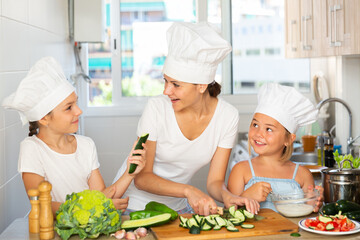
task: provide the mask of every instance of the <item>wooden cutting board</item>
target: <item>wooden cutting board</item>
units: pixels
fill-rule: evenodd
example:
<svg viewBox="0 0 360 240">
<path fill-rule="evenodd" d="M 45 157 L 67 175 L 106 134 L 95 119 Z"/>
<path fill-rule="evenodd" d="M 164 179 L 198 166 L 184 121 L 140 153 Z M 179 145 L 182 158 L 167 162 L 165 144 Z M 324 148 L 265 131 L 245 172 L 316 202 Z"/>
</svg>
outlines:
<svg viewBox="0 0 360 240">
<path fill-rule="evenodd" d="M 239 232 L 230 232 L 223 228 L 217 231 L 213 230 L 207 231 L 203 231 L 199 234 L 190 234 L 188 229 L 183 228 L 179 226 L 179 219 L 167 224 L 160 226 L 151 228 L 158 240 L 172 240 L 195 239 L 217 239 L 234 238 L 241 237 L 260 236 L 264 235 L 285 234 L 289 234 L 293 232 L 298 232 L 298 226 L 289 220 L 277 213 L 272 210 L 268 209 L 263 209 L 257 214 L 265 218 L 259 221 L 253 221 L 250 223 L 256 226 L 252 229 L 244 229 L 239 226 L 236 228 L 239 228 Z M 182 214 L 183 217 L 189 218 L 193 216 L 190 214 Z"/>
</svg>

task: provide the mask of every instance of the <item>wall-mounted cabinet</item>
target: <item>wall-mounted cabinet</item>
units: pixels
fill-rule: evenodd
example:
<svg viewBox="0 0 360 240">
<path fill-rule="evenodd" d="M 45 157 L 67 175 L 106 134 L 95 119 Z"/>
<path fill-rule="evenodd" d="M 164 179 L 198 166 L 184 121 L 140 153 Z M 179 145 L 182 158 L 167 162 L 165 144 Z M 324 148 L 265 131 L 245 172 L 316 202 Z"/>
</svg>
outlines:
<svg viewBox="0 0 360 240">
<path fill-rule="evenodd" d="M 318 57 L 342 55 L 356 54 L 360 54 L 360 0 L 285 0 L 285 18 L 286 34 L 285 47 L 286 57 L 290 58 L 305 57 Z"/>
</svg>

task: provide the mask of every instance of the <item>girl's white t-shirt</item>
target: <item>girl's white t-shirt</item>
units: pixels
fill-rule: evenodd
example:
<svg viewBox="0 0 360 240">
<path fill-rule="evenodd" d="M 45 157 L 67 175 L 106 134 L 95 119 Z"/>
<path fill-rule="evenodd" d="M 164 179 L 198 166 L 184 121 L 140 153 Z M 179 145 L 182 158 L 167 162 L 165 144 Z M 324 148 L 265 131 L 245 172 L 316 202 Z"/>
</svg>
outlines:
<svg viewBox="0 0 360 240">
<path fill-rule="evenodd" d="M 238 130 L 239 115 L 237 109 L 219 97 L 217 106 L 213 116 L 208 126 L 199 137 L 193 140 L 187 139 L 182 133 L 177 123 L 174 111 L 170 100 L 167 96 L 162 95 L 149 99 L 138 125 L 137 133 L 138 137 L 145 133 L 149 133 L 148 140 L 156 141 L 156 152 L 153 167 L 153 173 L 161 177 L 178 183 L 189 184 L 191 179 L 196 172 L 211 161 L 217 147 L 226 148 L 231 149 L 234 145 Z M 157 195 L 137 189 L 132 182 L 124 196 L 130 196 L 128 208 L 132 210 L 139 210 L 144 209 L 145 205 L 150 201 L 155 201 L 163 203 L 176 210 L 180 210 L 186 207 L 186 199 Z M 127 166 L 125 160 L 115 179 L 116 180 L 123 174 Z"/>
<path fill-rule="evenodd" d="M 18 165 L 18 172 L 22 173 L 23 172 L 35 173 L 43 177 L 52 184 L 51 197 L 52 195 L 52 201 L 64 202 L 68 193 L 79 192 L 89 188 L 88 181 L 92 170 L 98 169 L 100 165 L 98 161 L 97 153 L 95 145 L 91 138 L 79 135 L 75 135 L 77 143 L 77 148 L 75 153 L 71 154 L 61 154 L 56 152 L 49 147 L 40 139 L 34 135 L 26 138 L 20 143 L 20 151 Z"/>
</svg>

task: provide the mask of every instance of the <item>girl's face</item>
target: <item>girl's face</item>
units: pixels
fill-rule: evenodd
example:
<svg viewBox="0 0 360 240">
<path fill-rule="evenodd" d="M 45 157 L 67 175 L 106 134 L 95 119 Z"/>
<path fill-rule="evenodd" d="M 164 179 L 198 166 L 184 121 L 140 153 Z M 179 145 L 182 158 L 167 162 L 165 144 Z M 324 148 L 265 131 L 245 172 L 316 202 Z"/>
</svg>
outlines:
<svg viewBox="0 0 360 240">
<path fill-rule="evenodd" d="M 259 113 L 255 113 L 251 123 L 248 135 L 250 143 L 256 153 L 264 156 L 277 155 L 281 158 L 283 151 L 284 147 L 289 144 L 286 139 L 286 129 L 276 120 L 264 114 Z"/>
<path fill-rule="evenodd" d="M 207 85 L 201 84 L 195 84 L 183 82 L 174 79 L 164 74 L 164 78 L 165 84 L 163 94 L 168 96 L 171 100 L 174 111 L 180 111 L 188 107 L 194 106 L 194 104 L 198 103 L 203 93 L 205 92 Z"/>
<path fill-rule="evenodd" d="M 59 133 L 64 133 L 62 134 L 71 133 L 75 133 L 78 129 L 78 125 L 79 117 L 82 113 L 82 110 L 78 107 L 77 102 L 77 96 L 74 91 L 63 101 L 51 111 L 52 112 L 39 121 L 46 120 L 45 125 L 53 131 Z"/>
</svg>

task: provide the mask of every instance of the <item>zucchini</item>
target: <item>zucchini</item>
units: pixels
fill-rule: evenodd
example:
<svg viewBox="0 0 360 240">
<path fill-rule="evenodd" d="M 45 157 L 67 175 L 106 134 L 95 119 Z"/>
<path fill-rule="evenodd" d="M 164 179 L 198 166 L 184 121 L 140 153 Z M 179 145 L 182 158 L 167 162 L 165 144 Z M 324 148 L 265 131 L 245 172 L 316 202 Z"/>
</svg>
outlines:
<svg viewBox="0 0 360 240">
<path fill-rule="evenodd" d="M 239 232 L 239 229 L 233 226 L 227 226 L 226 229 L 231 232 Z"/>
<path fill-rule="evenodd" d="M 163 213 L 163 214 L 147 218 L 141 219 L 131 220 L 127 220 L 123 221 L 121 225 L 121 229 L 128 230 L 137 229 L 135 228 L 144 227 L 152 227 L 162 225 L 167 223 L 170 222 L 171 218 L 171 214 L 167 213 Z"/>
<path fill-rule="evenodd" d="M 143 149 L 142 143 L 145 143 L 149 135 L 148 133 L 144 134 L 138 139 L 137 145 L 136 143 L 134 150 L 141 149 Z M 137 164 L 131 163 L 129 167 L 129 169 L 128 173 L 132 173 L 136 170 L 137 166 Z M 133 154 L 133 156 L 140 155 L 138 154 Z"/>
<path fill-rule="evenodd" d="M 327 223 L 332 221 L 334 220 L 330 217 L 322 215 L 321 216 L 320 214 L 318 218 L 320 222 Z"/>
<path fill-rule="evenodd" d="M 171 214 L 171 220 L 173 220 L 177 219 L 178 215 L 178 213 L 164 204 L 158 202 L 152 201 L 145 206 L 145 210 L 160 211 L 158 212 L 169 213 Z"/>
<path fill-rule="evenodd" d="M 253 224 L 241 224 L 240 226 L 245 229 L 251 229 L 255 227 Z"/>
<path fill-rule="evenodd" d="M 335 203 L 330 203 L 323 206 L 321 210 L 321 213 L 324 215 L 334 215 L 338 213 L 337 206 L 336 208 L 336 203 L 334 202 Z"/>
<path fill-rule="evenodd" d="M 200 234 L 201 229 L 199 229 L 201 228 L 197 226 L 193 226 L 189 229 L 189 233 L 192 234 Z"/>
<path fill-rule="evenodd" d="M 356 211 L 355 211 L 344 213 L 344 215 L 350 219 L 358 221 L 360 221 L 360 210 Z"/>
<path fill-rule="evenodd" d="M 337 210 L 343 212 L 341 213 L 353 212 L 351 211 L 356 211 L 360 210 L 360 205 L 354 202 L 346 200 L 339 200 L 336 202 L 336 206 Z"/>
</svg>

